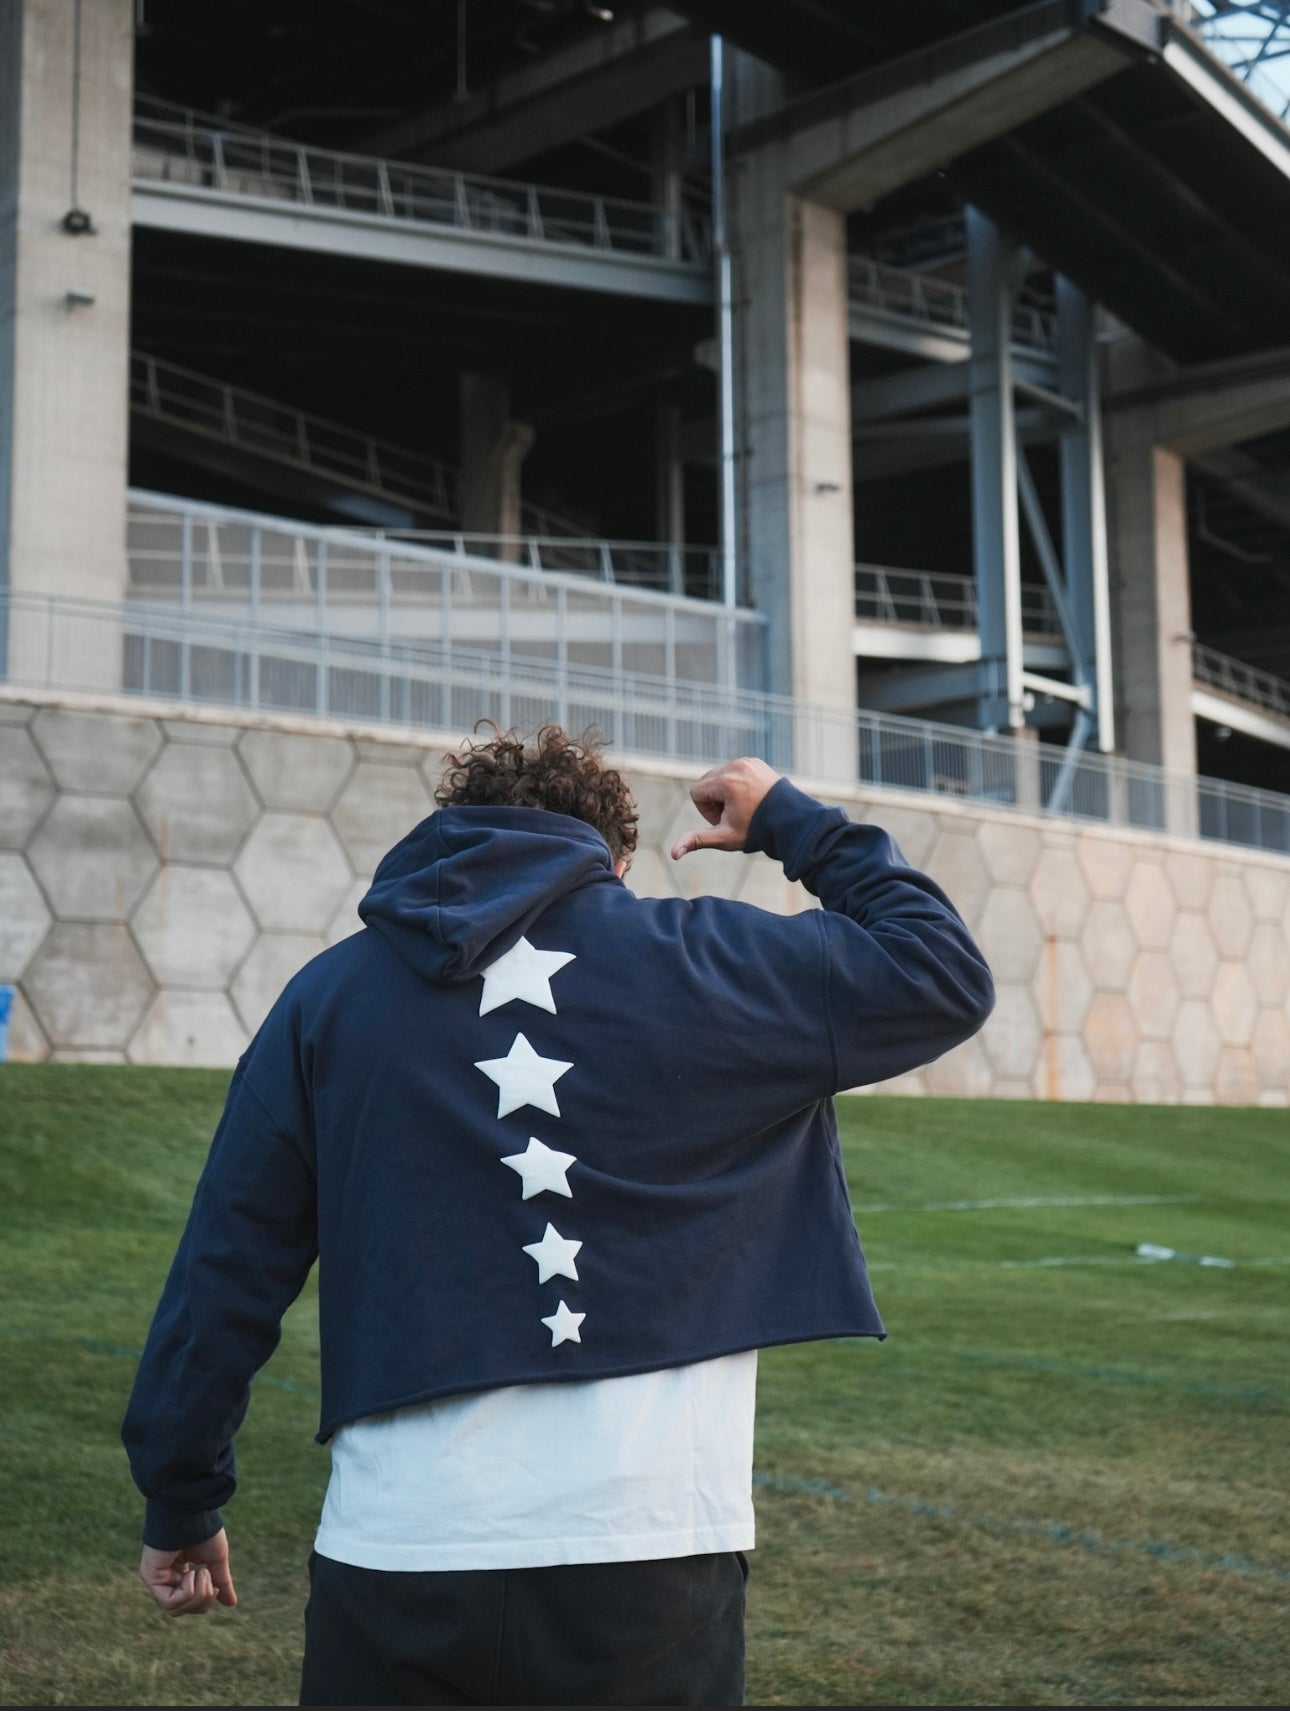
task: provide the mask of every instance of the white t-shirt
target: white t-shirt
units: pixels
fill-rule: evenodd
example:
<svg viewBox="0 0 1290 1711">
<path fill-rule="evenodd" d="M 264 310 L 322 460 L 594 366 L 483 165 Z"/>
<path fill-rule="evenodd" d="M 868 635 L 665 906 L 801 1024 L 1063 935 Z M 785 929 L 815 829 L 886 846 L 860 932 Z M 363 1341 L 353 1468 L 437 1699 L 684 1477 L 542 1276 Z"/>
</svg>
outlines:
<svg viewBox="0 0 1290 1711">
<path fill-rule="evenodd" d="M 753 1548 L 754 1528 L 751 1487 L 757 1355 L 754 1351 L 690 1365 L 610 1380 L 510 1387 L 401 1409 L 344 1426 L 332 1439 L 332 1471 L 316 1541 L 317 1554 L 362 1568 L 405 1571 L 513 1568 L 654 1559 Z"/>
</svg>

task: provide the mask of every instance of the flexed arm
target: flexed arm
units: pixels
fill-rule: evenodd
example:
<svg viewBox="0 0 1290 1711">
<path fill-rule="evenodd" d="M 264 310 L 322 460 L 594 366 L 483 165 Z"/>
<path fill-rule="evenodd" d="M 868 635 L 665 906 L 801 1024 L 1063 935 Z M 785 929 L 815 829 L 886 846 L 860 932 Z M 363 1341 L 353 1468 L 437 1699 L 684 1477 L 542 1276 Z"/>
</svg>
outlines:
<svg viewBox="0 0 1290 1711">
<path fill-rule="evenodd" d="M 811 918 L 823 939 L 824 979 L 836 1090 L 883 1080 L 931 1061 L 979 1030 L 993 1009 L 994 989 L 987 963 L 949 899 L 929 877 L 909 867 L 892 839 L 878 826 L 851 822 L 843 812 L 818 803 L 761 761 L 745 757 L 714 769 L 693 784 L 690 795 L 709 826 L 684 835 L 673 848 L 673 860 L 699 848 L 767 853 L 782 862 L 787 878 L 801 881 L 824 905 Z"/>
</svg>

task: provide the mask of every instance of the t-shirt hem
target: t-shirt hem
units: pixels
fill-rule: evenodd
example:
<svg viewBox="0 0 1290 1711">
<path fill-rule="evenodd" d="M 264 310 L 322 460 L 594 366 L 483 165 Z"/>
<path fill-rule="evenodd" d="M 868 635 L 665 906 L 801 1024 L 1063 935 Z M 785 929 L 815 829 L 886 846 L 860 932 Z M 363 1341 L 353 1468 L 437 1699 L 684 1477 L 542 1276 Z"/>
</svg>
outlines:
<svg viewBox="0 0 1290 1711">
<path fill-rule="evenodd" d="M 346 1539 L 342 1534 L 320 1527 L 313 1547 L 318 1555 L 349 1566 L 382 1571 L 408 1572 L 518 1569 L 586 1564 L 656 1560 L 731 1551 L 747 1551 L 755 1548 L 755 1521 L 723 1526 L 661 1533 L 614 1535 L 576 1540 L 555 1539 L 437 1546 L 401 1546 Z"/>
<path fill-rule="evenodd" d="M 493 1390 L 527 1385 L 595 1382 L 700 1364 L 734 1355 L 769 1348 L 817 1341 L 871 1338 L 884 1342 L 888 1334 L 875 1308 L 872 1318 L 863 1322 L 851 1321 L 828 1327 L 738 1341 L 668 1359 L 655 1359 L 607 1366 L 596 1370 L 562 1373 L 544 1371 L 427 1386 L 405 1395 L 375 1400 L 362 1407 L 340 1409 L 323 1417 L 314 1441 L 325 1445 L 342 1427 L 360 1420 L 424 1403 Z"/>
</svg>

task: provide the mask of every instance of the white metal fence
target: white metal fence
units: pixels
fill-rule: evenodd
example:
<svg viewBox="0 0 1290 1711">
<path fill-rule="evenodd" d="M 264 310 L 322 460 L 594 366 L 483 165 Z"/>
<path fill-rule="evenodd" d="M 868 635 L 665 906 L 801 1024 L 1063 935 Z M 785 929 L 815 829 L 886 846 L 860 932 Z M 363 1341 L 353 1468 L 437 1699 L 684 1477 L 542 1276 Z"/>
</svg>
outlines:
<svg viewBox="0 0 1290 1711">
<path fill-rule="evenodd" d="M 1191 778 L 1111 757 L 1084 754 L 1071 761 L 1060 748 L 899 717 L 820 708 L 764 694 L 582 664 L 569 657 L 520 657 L 445 641 L 313 632 L 193 610 L 12 594 L 0 598 L 0 649 L 9 686 L 61 691 L 104 690 L 189 703 L 411 725 L 458 733 L 485 716 L 505 727 L 555 720 L 575 730 L 594 725 L 624 754 L 710 763 L 749 751 L 799 773 L 1141 829 L 1216 839 L 1290 854 L 1290 798 L 1215 780 Z"/>
<path fill-rule="evenodd" d="M 979 617 L 975 578 L 955 573 L 913 571 L 870 565 L 857 565 L 855 573 L 855 610 L 857 619 L 873 622 L 948 629 L 979 629 Z M 1034 636 L 1061 636 L 1060 619 L 1048 588 L 1024 583 L 1021 591 L 1023 631 Z"/>
<path fill-rule="evenodd" d="M 679 582 L 707 592 L 716 577 L 715 555 L 650 544 L 469 536 L 456 534 L 405 536 L 317 526 L 132 489 L 127 532 L 129 597 L 139 604 L 325 634 L 461 645 L 523 665 L 530 660 L 560 662 L 676 682 L 732 686 L 763 683 L 765 622 L 760 613 L 666 591 Z"/>
<path fill-rule="evenodd" d="M 619 255 L 678 260 L 698 267 L 706 265 L 710 251 L 710 229 L 700 213 L 686 205 L 678 214 L 651 204 L 326 150 L 156 103 L 138 105 L 134 119 L 134 176 L 137 180 L 171 182 L 273 201 L 556 245 L 571 245 Z"/>
</svg>

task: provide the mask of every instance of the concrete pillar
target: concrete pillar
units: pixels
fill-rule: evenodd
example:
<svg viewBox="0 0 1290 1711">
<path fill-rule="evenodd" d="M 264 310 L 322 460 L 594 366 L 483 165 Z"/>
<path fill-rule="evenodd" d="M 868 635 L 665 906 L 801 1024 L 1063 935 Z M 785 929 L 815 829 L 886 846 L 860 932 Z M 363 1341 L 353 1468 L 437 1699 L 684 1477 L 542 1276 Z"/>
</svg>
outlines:
<svg viewBox="0 0 1290 1711">
<path fill-rule="evenodd" d="M 513 537 L 496 548 L 494 555 L 516 563 L 520 557 L 519 537 L 523 532 L 522 497 L 522 464 L 535 438 L 532 426 L 510 420 L 508 392 L 504 381 L 490 375 L 462 374 L 460 382 L 460 481 L 461 529 L 467 535 Z"/>
<path fill-rule="evenodd" d="M 678 259 L 682 256 L 683 171 L 685 140 L 680 102 L 674 97 L 664 103 L 654 115 L 652 131 L 651 190 L 654 205 L 661 210 L 664 222 L 664 252 L 669 258 Z"/>
<path fill-rule="evenodd" d="M 739 507 L 751 599 L 769 617 L 769 688 L 831 710 L 832 716 L 819 727 L 799 729 L 793 765 L 837 778 L 855 776 L 854 564 L 849 351 L 844 216 L 787 193 L 781 147 L 773 144 L 740 160 L 729 200 L 735 262 L 737 443 L 741 451 Z"/>
<path fill-rule="evenodd" d="M 48 611 L 32 597 L 60 596 L 120 603 L 126 588 L 125 518 L 128 436 L 130 250 L 130 139 L 133 51 L 132 0 L 0 0 L 0 586 L 14 597 L 7 635 L 0 629 L 0 676 L 88 689 L 120 686 L 122 662 L 118 628 L 104 621 L 60 616 L 50 633 Z"/>
<path fill-rule="evenodd" d="M 1195 726 L 1190 700 L 1192 684 L 1191 626 L 1184 460 L 1156 443 L 1152 413 L 1128 411 L 1110 416 L 1107 464 L 1117 716 L 1117 725 L 1124 754 L 1191 779 L 1197 772 Z M 1166 816 L 1170 831 L 1192 831 L 1191 790 L 1172 790 Z"/>
</svg>

